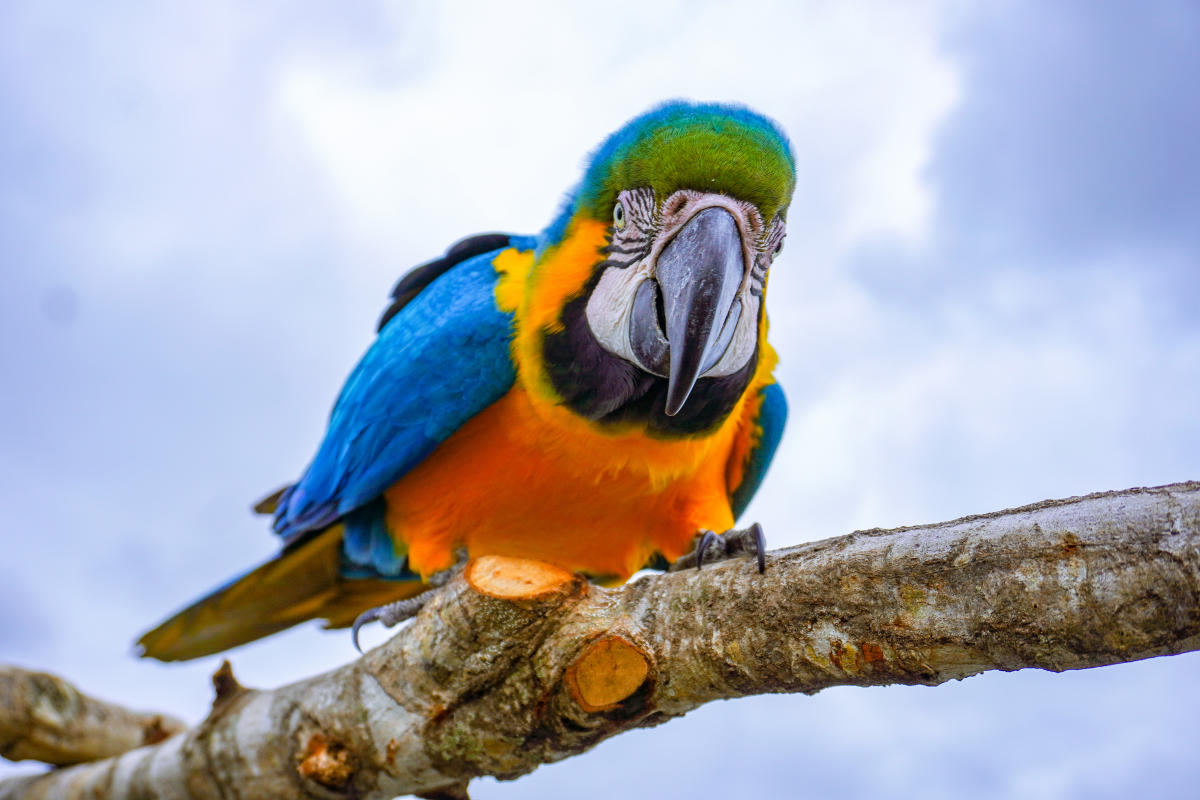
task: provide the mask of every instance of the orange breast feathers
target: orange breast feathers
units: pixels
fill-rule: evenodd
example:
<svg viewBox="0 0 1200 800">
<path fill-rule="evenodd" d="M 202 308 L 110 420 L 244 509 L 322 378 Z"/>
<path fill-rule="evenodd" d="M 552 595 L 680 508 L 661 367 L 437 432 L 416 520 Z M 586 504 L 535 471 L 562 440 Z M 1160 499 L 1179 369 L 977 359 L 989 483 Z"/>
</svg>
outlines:
<svg viewBox="0 0 1200 800">
<path fill-rule="evenodd" d="M 672 561 L 687 551 L 698 528 L 724 531 L 733 525 L 726 474 L 738 427 L 731 424 L 705 439 L 670 444 L 632 435 L 616 437 L 586 436 L 549 426 L 537 414 L 529 394 L 518 386 L 459 430 L 386 494 L 389 527 L 408 545 L 410 566 L 424 576 L 453 565 L 455 548 L 465 546 L 470 555 L 499 554 L 545 560 L 570 570 L 624 579 L 646 564 L 656 550 Z M 649 459 L 629 453 L 643 448 L 655 451 Z"/>
<path fill-rule="evenodd" d="M 586 272 L 570 262 L 596 259 L 596 234 L 603 241 L 603 226 L 591 236 L 568 236 L 559 253 L 547 254 L 537 268 L 558 257 L 553 282 L 529 275 L 534 255 L 509 250 L 496 260 L 503 277 L 496 293 L 501 307 L 515 311 L 517 321 L 513 349 L 518 375 L 512 390 L 461 428 L 386 493 L 388 527 L 407 547 L 410 567 L 425 576 L 451 566 L 463 546 L 471 557 L 495 553 L 544 560 L 570 570 L 623 580 L 645 565 L 657 551 L 672 561 L 690 550 L 697 529 L 727 530 L 734 524 L 729 498 L 756 430 L 757 403 L 742 399 L 722 425 L 705 435 L 672 440 L 650 438 L 638 429 L 606 430 L 560 406 L 540 367 L 540 329 L 554 323 L 545 309 L 555 302 L 560 310 L 573 284 L 576 293 L 586 280 Z M 759 388 L 770 382 L 775 356 L 763 338 L 759 367 L 745 395 L 755 399 Z M 564 280 L 565 267 L 575 267 L 575 280 Z M 577 251 L 569 243 L 587 240 Z"/>
</svg>

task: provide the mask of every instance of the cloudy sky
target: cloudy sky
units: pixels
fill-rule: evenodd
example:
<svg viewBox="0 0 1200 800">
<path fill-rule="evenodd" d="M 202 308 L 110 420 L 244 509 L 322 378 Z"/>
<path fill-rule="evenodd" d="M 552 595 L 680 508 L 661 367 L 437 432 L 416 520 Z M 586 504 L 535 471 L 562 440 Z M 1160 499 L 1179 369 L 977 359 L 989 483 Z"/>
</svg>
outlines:
<svg viewBox="0 0 1200 800">
<path fill-rule="evenodd" d="M 463 235 L 484 230 L 537 231 L 548 221 L 591 147 L 626 119 L 665 97 L 741 101 L 778 119 L 792 136 L 800 167 L 786 253 L 774 269 L 768 307 L 793 415 L 777 465 L 750 511 L 779 546 L 867 527 L 931 522 L 1053 497 L 1200 478 L 1200 14 L 1196 3 L 549 3 L 73 3 L 14 0 L 0 12 L 0 661 L 58 671 L 96 695 L 199 719 L 216 659 L 173 667 L 132 659 L 129 644 L 159 618 L 273 552 L 276 543 L 248 504 L 298 474 L 313 453 L 338 386 L 364 347 L 394 278 Z M 939 688 L 834 689 L 813 697 L 769 697 L 715 704 L 657 729 L 631 733 L 513 783 L 477 782 L 476 798 L 603 797 L 630 790 L 694 796 L 933 798 L 1192 797 L 1200 780 L 1200 657 L 1194 654 L 1068 674 L 989 674 Z M 354 655 L 347 636 L 307 627 L 234 652 L 242 683 L 275 686 L 344 662 Z"/>
</svg>

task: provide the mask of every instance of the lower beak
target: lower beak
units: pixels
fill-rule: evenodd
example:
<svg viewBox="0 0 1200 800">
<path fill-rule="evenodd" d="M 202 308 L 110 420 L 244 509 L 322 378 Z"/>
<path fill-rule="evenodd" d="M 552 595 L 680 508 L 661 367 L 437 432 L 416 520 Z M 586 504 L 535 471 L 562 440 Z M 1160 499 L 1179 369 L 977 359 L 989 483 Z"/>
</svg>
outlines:
<svg viewBox="0 0 1200 800">
<path fill-rule="evenodd" d="M 726 209 L 710 206 L 696 214 L 681 228 L 663 250 L 656 263 L 654 278 L 643 283 L 636 294 L 630 328 L 630 339 L 633 351 L 648 370 L 669 378 L 665 414 L 676 415 L 686 402 L 700 376 L 717 363 L 729 345 L 742 308 L 735 301 L 744 276 L 743 246 L 737 222 Z"/>
</svg>

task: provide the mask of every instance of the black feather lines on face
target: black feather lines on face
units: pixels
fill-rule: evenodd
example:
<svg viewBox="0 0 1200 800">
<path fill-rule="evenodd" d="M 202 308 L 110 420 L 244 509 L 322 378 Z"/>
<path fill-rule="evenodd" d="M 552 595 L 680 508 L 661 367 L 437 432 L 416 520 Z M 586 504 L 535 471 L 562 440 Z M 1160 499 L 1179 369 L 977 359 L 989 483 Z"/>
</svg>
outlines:
<svg viewBox="0 0 1200 800">
<path fill-rule="evenodd" d="M 643 189 L 622 192 L 618 199 L 626 213 L 626 224 L 620 231 L 613 224 L 606 229 L 608 244 L 599 251 L 608 257 L 594 267 L 594 275 L 610 267 L 625 269 L 641 261 L 649 255 L 659 230 L 658 215 L 653 190 Z"/>
<path fill-rule="evenodd" d="M 753 376 L 758 360 L 758 348 L 744 367 L 732 375 L 715 378 L 700 378 L 683 408 L 673 417 L 665 414 L 668 382 L 643 370 L 602 348 L 592 333 L 586 319 L 586 304 L 601 275 L 598 269 L 580 296 L 568 302 L 562 314 L 563 331 L 544 334 L 543 357 L 551 382 L 565 405 L 580 415 L 603 424 L 644 424 L 650 436 L 673 438 L 709 431 L 722 423 L 733 409 Z"/>
</svg>

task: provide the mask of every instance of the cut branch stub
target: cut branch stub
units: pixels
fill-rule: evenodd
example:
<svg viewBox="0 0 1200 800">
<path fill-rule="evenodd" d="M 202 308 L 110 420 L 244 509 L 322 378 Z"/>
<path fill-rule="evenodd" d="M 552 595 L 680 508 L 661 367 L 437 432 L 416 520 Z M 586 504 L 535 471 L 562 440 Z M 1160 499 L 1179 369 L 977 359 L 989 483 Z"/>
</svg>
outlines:
<svg viewBox="0 0 1200 800">
<path fill-rule="evenodd" d="M 572 574 L 558 567 L 539 561 L 501 556 L 485 556 L 469 562 L 465 576 L 468 583 L 476 592 L 498 599 L 517 601 L 531 601 L 546 600 L 578 580 Z"/>
<path fill-rule="evenodd" d="M 581 655 L 566 671 L 565 679 L 572 696 L 585 711 L 596 712 L 611 710 L 630 697 L 646 682 L 651 670 L 651 655 L 620 635 L 601 636 L 587 646 Z"/>
</svg>

